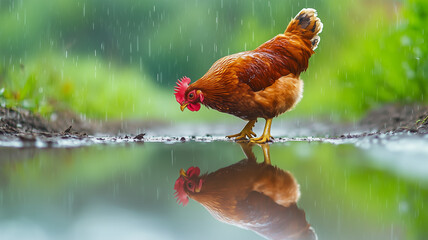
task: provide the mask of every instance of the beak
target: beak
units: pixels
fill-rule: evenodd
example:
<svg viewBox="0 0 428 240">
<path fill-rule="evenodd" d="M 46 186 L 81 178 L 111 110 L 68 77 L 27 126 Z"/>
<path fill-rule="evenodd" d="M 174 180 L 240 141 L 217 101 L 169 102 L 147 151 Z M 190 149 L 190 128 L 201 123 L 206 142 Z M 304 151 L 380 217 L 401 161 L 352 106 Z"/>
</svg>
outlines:
<svg viewBox="0 0 428 240">
<path fill-rule="evenodd" d="M 183 105 L 182 103 L 180 107 L 181 111 L 185 111 L 183 110 L 187 107 L 188 103 L 183 103 Z"/>
<path fill-rule="evenodd" d="M 180 176 L 182 176 L 186 178 L 187 178 L 187 177 L 186 173 L 184 169 L 181 169 L 180 172 Z"/>
</svg>

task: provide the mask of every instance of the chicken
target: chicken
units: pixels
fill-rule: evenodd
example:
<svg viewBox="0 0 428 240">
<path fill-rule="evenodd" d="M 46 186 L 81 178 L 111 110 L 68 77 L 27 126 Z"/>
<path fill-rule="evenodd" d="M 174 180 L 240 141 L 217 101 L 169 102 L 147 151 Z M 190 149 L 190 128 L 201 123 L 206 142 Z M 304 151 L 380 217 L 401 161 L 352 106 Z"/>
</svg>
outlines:
<svg viewBox="0 0 428 240">
<path fill-rule="evenodd" d="M 182 111 L 187 107 L 191 111 L 199 111 L 201 103 L 207 107 L 236 116 L 249 122 L 240 133 L 228 136 L 237 140 L 250 138 L 252 142 L 263 143 L 271 140 L 270 130 L 273 118 L 293 108 L 302 98 L 303 82 L 300 78 L 300 73 L 307 69 L 309 59 L 318 45 L 320 40 L 319 34 L 322 30 L 323 25 L 317 15 L 316 10 L 307 8 L 300 11 L 295 18 L 291 20 L 284 33 L 276 36 L 254 50 L 239 53 L 224 57 L 215 62 L 205 75 L 190 85 L 190 78 L 184 77 L 178 81 L 174 93 Z M 258 118 L 266 119 L 265 127 L 261 137 L 255 138 L 256 134 L 252 130 Z"/>
<path fill-rule="evenodd" d="M 239 162 L 211 173 L 200 175 L 199 167 L 191 167 L 186 171 L 180 169 L 180 175 L 175 184 L 175 196 L 178 202 L 186 205 L 190 198 L 202 204 L 217 220 L 246 229 L 252 230 L 269 239 L 317 239 L 314 231 L 306 220 L 304 211 L 298 208 L 296 203 L 300 195 L 299 185 L 291 174 L 269 164 L 270 160 L 268 156 L 267 144 L 264 144 L 265 162 L 257 163 L 254 155 L 248 145 L 242 145 L 247 158 Z"/>
</svg>

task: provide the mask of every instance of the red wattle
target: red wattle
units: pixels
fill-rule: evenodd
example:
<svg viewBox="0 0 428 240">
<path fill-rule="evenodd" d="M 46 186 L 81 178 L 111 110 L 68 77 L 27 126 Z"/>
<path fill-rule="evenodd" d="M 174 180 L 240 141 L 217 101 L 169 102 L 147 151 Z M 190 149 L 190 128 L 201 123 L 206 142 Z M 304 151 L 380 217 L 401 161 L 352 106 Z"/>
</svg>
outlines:
<svg viewBox="0 0 428 240">
<path fill-rule="evenodd" d="M 199 111 L 201 107 L 199 103 L 193 104 L 194 103 L 189 103 L 191 104 L 188 104 L 187 108 L 191 111 Z"/>
</svg>

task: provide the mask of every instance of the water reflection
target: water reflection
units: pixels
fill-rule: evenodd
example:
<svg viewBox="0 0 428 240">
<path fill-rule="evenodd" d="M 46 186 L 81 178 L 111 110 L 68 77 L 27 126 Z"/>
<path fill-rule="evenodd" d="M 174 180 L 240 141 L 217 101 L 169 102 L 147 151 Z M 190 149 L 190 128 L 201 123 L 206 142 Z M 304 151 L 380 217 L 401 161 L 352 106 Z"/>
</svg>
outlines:
<svg viewBox="0 0 428 240">
<path fill-rule="evenodd" d="M 245 154 L 246 158 L 234 164 L 200 176 L 200 168 L 191 166 L 187 171 L 181 169 L 179 178 L 176 180 L 174 188 L 177 201 L 185 206 L 190 198 L 204 206 L 211 214 L 216 219 L 223 222 L 253 231 L 268 239 L 317 239 L 315 232 L 305 218 L 305 212 L 296 206 L 300 195 L 299 185 L 291 173 L 271 165 L 268 143 L 261 145 L 264 153 L 264 162 L 258 164 L 251 145 L 242 143 L 241 147 Z"/>
</svg>

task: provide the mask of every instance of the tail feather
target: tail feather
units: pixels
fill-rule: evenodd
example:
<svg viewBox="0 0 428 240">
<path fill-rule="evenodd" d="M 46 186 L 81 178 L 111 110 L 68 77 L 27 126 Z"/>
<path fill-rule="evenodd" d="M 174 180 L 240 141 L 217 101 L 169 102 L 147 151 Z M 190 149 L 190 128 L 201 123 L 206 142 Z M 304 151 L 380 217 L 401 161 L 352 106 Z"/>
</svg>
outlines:
<svg viewBox="0 0 428 240">
<path fill-rule="evenodd" d="M 317 16 L 316 10 L 311 8 L 305 8 L 298 13 L 295 18 L 291 20 L 285 32 L 286 33 L 290 33 L 302 36 L 302 37 L 310 40 L 312 46 L 312 50 L 316 49 L 320 41 L 320 38 L 318 34 L 322 32 L 323 25 L 321 21 Z"/>
</svg>

